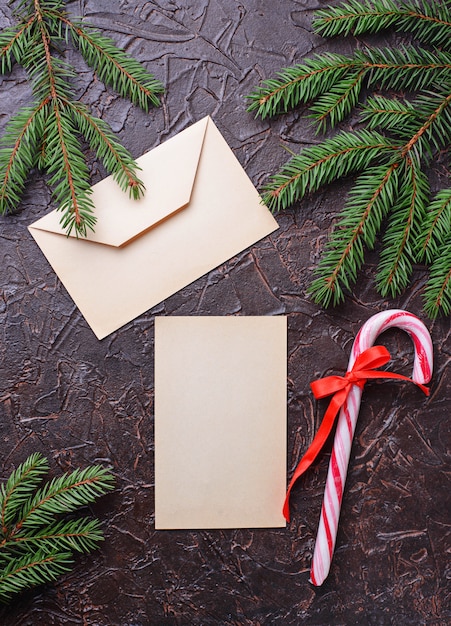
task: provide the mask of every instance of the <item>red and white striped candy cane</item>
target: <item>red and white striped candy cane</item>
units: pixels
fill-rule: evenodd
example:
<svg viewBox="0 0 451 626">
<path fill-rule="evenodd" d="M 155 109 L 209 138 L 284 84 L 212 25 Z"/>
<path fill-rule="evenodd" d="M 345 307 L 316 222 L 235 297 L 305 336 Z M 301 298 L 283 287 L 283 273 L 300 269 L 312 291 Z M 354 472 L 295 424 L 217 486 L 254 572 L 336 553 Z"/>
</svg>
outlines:
<svg viewBox="0 0 451 626">
<path fill-rule="evenodd" d="M 315 586 L 320 586 L 328 575 L 335 545 L 341 504 L 353 437 L 356 425 L 363 388 L 357 384 L 353 384 L 345 402 L 340 410 L 327 477 L 323 504 L 310 574 L 310 580 Z M 387 329 L 395 327 L 406 331 L 412 338 L 415 349 L 415 354 L 412 380 L 418 384 L 427 383 L 431 379 L 433 363 L 432 341 L 428 331 L 422 322 L 414 315 L 402 310 L 390 310 L 374 315 L 363 325 L 354 342 L 348 367 L 348 373 L 361 353 L 372 346 L 378 336 Z"/>
</svg>

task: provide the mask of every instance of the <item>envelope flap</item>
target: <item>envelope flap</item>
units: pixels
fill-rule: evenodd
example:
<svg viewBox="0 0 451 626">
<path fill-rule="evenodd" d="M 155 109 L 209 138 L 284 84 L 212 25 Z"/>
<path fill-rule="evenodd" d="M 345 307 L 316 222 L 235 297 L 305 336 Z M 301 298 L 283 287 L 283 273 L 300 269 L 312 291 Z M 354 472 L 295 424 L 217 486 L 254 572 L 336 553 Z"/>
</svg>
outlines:
<svg viewBox="0 0 451 626">
<path fill-rule="evenodd" d="M 97 220 L 94 232 L 89 232 L 86 239 L 95 242 L 117 247 L 122 246 L 135 239 L 189 204 L 208 123 L 210 117 L 206 117 L 138 158 L 137 162 L 142 171 L 138 173 L 146 188 L 145 196 L 139 200 L 131 199 L 122 191 L 111 175 L 92 187 L 92 196 Z M 53 211 L 31 225 L 31 228 L 67 235 L 60 224 L 61 215 L 60 211 Z"/>
</svg>

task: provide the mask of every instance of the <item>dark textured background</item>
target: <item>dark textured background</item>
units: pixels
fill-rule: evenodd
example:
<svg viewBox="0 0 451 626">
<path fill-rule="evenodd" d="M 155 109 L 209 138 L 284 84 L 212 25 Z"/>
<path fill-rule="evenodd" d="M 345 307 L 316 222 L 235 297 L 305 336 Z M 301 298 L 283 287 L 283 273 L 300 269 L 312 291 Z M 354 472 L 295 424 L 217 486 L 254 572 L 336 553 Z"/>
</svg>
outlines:
<svg viewBox="0 0 451 626">
<path fill-rule="evenodd" d="M 288 469 L 290 473 L 311 440 L 327 404 L 314 402 L 309 387 L 310 379 L 346 369 L 352 340 L 363 322 L 381 309 L 400 307 L 422 315 L 422 293 L 426 278 L 425 267 L 415 268 L 413 287 L 395 301 L 383 302 L 374 290 L 375 255 L 370 255 L 353 294 L 342 307 L 325 312 L 308 300 L 306 289 L 320 250 L 349 186 L 344 182 L 328 188 L 277 217 L 280 230 L 105 339 L 98 342 L 29 235 L 26 226 L 53 207 L 44 179 L 33 175 L 19 215 L 0 219 L 0 385 L 1 473 L 4 478 L 34 450 L 47 454 L 54 474 L 96 462 L 113 466 L 118 489 L 91 508 L 104 524 L 106 540 L 99 552 L 77 560 L 74 570 L 53 585 L 26 594 L 0 611 L 0 622 L 6 626 L 94 625 L 99 626 L 192 625 L 416 625 L 444 626 L 450 623 L 449 404 L 451 399 L 449 319 L 426 320 L 435 344 L 435 371 L 428 400 L 414 386 L 388 382 L 367 385 L 353 449 L 336 550 L 329 579 L 320 590 L 309 585 L 308 576 L 329 456 L 327 452 L 296 488 L 292 498 L 293 520 L 287 529 L 184 532 L 154 531 L 153 400 L 154 315 L 288 315 L 289 334 L 288 425 Z M 77 94 L 118 133 L 135 157 L 210 113 L 257 187 L 288 157 L 281 143 L 295 149 L 318 141 L 302 109 L 269 122 L 256 120 L 245 111 L 245 96 L 263 78 L 315 51 L 338 50 L 347 53 L 364 40 L 325 42 L 311 32 L 312 10 L 323 4 L 310 0 L 141 0 L 83 0 L 67 4 L 71 13 L 83 15 L 144 63 L 167 85 L 162 107 L 146 115 L 102 85 L 74 52 L 70 55 L 78 70 Z M 0 83 L 0 122 L 3 128 L 10 113 L 29 100 L 30 93 L 24 72 L 18 67 Z M 383 341 L 397 357 L 391 368 L 410 375 L 413 348 L 405 332 L 389 331 Z M 2 1 L 0 27 L 10 24 L 10 11 Z M 90 154 L 94 182 L 105 174 Z M 431 174 L 433 185 L 446 173 L 440 162 Z"/>
</svg>

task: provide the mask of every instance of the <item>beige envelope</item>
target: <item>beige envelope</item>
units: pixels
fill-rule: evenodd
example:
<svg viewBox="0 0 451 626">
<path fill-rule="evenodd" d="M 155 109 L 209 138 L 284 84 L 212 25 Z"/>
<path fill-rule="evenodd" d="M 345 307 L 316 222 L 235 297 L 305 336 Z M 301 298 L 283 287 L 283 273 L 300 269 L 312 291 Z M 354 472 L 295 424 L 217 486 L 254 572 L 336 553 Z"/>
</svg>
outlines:
<svg viewBox="0 0 451 626">
<path fill-rule="evenodd" d="M 85 239 L 67 237 L 59 223 L 62 213 L 54 211 L 30 225 L 29 230 L 63 284 L 98 338 L 104 337 L 277 229 L 278 225 L 267 208 L 262 205 L 258 193 L 212 120 L 206 117 L 136 160 L 142 169 L 141 176 L 147 190 L 143 199 L 134 201 L 121 191 L 111 176 L 92 187 L 97 220 L 96 229 Z"/>
<path fill-rule="evenodd" d="M 213 317 L 158 317 L 155 321 L 155 528 L 163 529 L 283 527 L 285 522 L 282 512 L 286 486 L 286 419 L 287 317 Z"/>
</svg>

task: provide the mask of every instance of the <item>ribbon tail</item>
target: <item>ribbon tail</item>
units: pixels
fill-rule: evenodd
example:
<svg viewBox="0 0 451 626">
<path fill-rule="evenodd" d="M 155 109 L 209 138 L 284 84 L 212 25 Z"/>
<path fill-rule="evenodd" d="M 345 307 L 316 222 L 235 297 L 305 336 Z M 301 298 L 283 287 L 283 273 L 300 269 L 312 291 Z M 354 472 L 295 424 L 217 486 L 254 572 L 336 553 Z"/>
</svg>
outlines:
<svg viewBox="0 0 451 626">
<path fill-rule="evenodd" d="M 429 397 L 430 390 L 427 386 L 401 374 L 394 372 L 386 371 L 368 370 L 370 371 L 359 372 L 359 374 L 363 380 L 374 379 L 390 379 L 401 380 L 413 383 L 422 390 L 425 395 Z"/>
<path fill-rule="evenodd" d="M 317 457 L 325 443 L 334 425 L 336 417 L 341 407 L 344 403 L 348 394 L 346 388 L 335 394 L 329 405 L 319 428 L 311 444 L 299 462 L 292 477 L 288 487 L 283 507 L 283 514 L 287 522 L 290 522 L 289 503 L 289 499 L 291 491 L 295 483 L 302 474 L 310 467 Z"/>
</svg>

